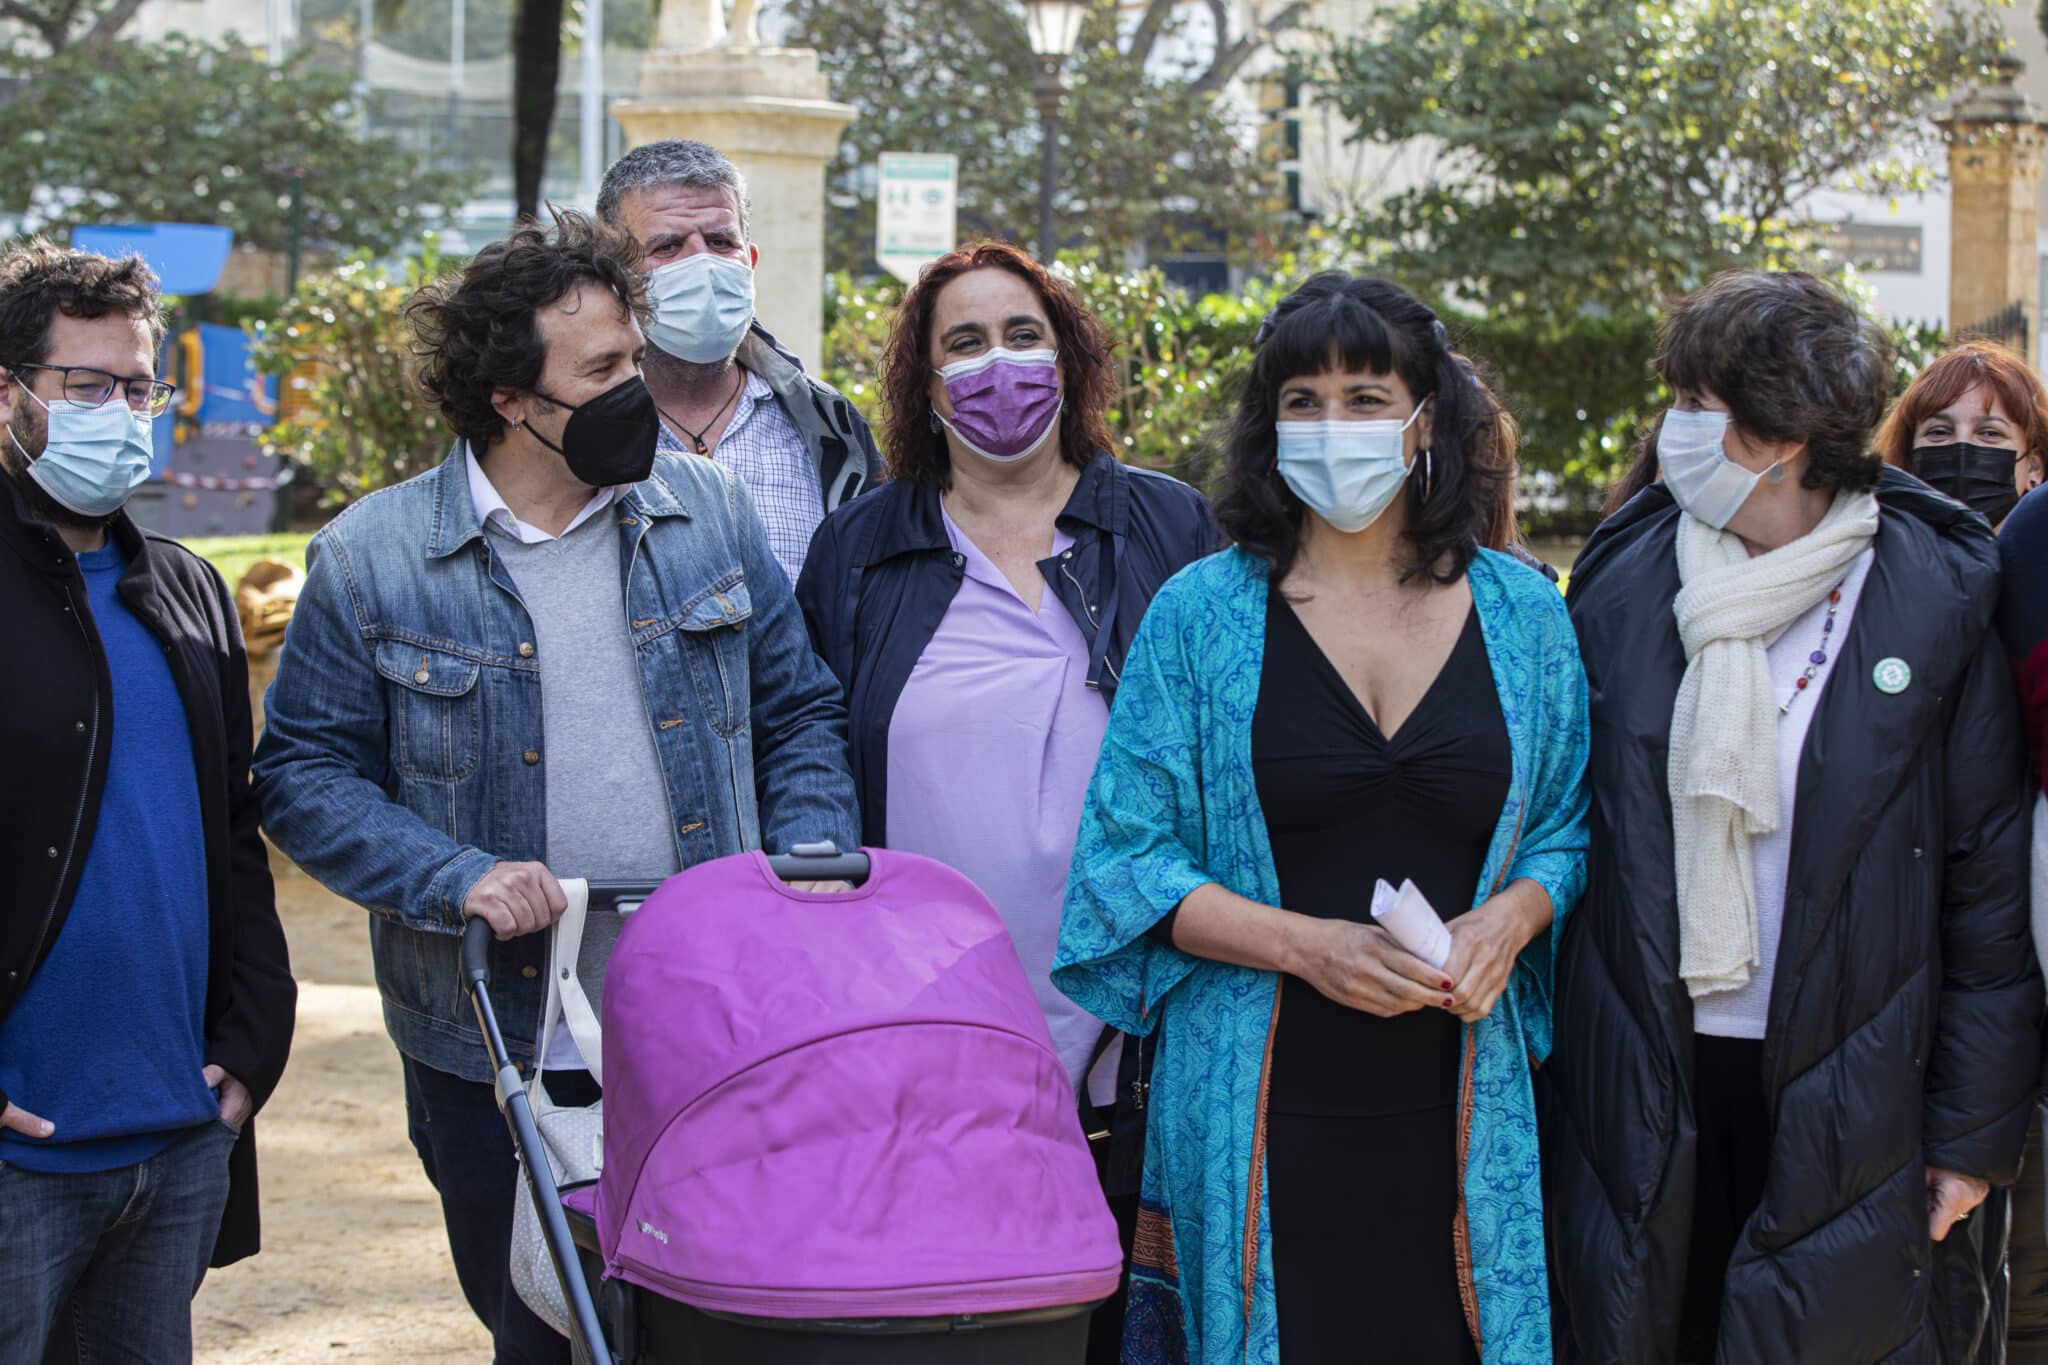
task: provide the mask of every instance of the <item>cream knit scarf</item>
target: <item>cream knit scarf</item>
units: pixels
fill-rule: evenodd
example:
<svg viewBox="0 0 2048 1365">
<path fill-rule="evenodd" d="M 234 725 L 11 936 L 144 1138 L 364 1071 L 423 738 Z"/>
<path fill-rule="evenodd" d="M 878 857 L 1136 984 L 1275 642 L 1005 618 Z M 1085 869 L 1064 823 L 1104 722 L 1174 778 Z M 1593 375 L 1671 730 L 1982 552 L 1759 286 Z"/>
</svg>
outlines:
<svg viewBox="0 0 2048 1365">
<path fill-rule="evenodd" d="M 1751 839 L 1779 828 L 1778 706 L 1765 649 L 1793 622 L 1827 596 L 1873 539 L 1878 523 L 1878 501 L 1867 493 L 1841 493 L 1813 532 L 1775 550 L 1751 558 L 1739 538 L 1681 514 L 1675 545 L 1681 586 L 1673 606 L 1688 662 L 1674 707 L 1670 732 L 1668 775 L 1673 815 L 1681 974 L 1693 998 L 1745 985 L 1759 961 Z"/>
</svg>

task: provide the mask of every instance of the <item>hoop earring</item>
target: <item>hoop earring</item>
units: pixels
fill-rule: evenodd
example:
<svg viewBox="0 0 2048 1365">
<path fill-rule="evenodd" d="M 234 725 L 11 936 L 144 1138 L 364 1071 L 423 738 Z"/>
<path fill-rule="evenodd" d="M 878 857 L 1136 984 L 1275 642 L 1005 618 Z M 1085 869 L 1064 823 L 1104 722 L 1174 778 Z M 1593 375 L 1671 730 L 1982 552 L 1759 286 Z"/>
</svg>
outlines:
<svg viewBox="0 0 2048 1365">
<path fill-rule="evenodd" d="M 1424 476 L 1422 494 L 1422 501 L 1427 502 L 1433 486 L 1433 466 L 1432 451 L 1429 447 L 1424 450 Z"/>
</svg>

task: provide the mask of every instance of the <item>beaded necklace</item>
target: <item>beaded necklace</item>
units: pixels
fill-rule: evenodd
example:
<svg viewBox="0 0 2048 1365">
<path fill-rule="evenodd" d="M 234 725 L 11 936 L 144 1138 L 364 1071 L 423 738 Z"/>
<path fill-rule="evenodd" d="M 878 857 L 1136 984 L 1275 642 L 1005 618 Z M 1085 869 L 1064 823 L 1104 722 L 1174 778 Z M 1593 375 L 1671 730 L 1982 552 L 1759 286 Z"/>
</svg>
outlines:
<svg viewBox="0 0 2048 1365">
<path fill-rule="evenodd" d="M 1780 706 L 1780 716 L 1787 714 L 1799 698 L 1811 685 L 1819 670 L 1829 662 L 1828 652 L 1847 576 L 1828 594 L 1828 606 L 1818 646 L 1809 654 L 1807 667 L 1795 682 L 1794 690 Z"/>
</svg>

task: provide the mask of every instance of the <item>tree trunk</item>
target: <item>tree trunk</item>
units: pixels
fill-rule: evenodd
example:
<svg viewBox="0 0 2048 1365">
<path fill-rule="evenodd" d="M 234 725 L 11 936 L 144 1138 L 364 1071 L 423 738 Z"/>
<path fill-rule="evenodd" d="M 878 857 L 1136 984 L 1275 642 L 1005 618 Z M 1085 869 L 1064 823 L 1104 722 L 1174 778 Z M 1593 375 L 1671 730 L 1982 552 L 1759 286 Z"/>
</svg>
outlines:
<svg viewBox="0 0 2048 1365">
<path fill-rule="evenodd" d="M 557 96 L 562 42 L 563 0 L 519 0 L 515 18 L 512 159 L 516 212 L 522 218 L 537 217 Z"/>
</svg>

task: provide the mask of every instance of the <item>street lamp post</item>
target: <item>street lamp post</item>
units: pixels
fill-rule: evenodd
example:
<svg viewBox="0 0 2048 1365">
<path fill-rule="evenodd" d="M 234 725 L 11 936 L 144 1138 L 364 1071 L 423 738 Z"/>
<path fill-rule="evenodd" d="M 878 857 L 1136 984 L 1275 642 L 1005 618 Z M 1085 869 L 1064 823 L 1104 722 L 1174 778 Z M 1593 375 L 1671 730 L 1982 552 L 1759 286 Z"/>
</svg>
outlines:
<svg viewBox="0 0 2048 1365">
<path fill-rule="evenodd" d="M 1059 109 L 1065 90 L 1062 75 L 1064 63 L 1073 49 L 1088 8 L 1087 0 L 1023 0 L 1025 26 L 1037 67 L 1033 85 L 1041 119 L 1042 143 L 1039 201 L 1039 257 L 1049 267 L 1056 257 L 1054 211 L 1057 171 L 1057 130 Z"/>
</svg>

